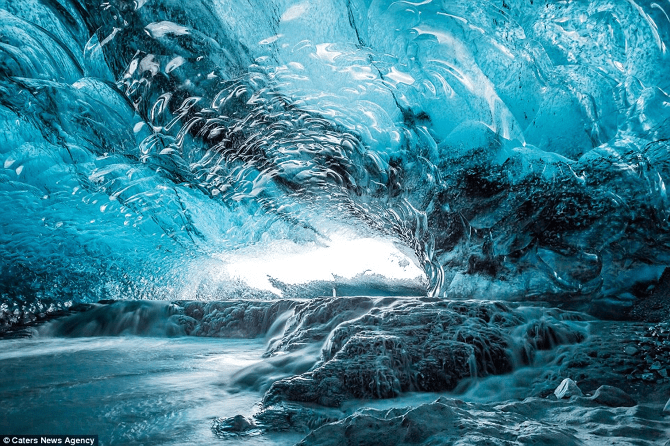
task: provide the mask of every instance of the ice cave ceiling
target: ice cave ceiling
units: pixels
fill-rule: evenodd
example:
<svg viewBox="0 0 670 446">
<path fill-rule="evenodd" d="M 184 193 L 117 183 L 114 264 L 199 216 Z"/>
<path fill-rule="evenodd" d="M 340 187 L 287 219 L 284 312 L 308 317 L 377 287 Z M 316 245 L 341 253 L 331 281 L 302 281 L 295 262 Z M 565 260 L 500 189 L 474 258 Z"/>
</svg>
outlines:
<svg viewBox="0 0 670 446">
<path fill-rule="evenodd" d="M 667 43 L 669 36 L 668 4 L 650 1 L 427 1 L 339 0 L 294 2 L 286 0 L 235 2 L 207 0 L 182 1 L 4 0 L 0 2 L 0 171 L 0 289 L 5 312 L 68 301 L 145 297 L 175 298 L 294 292 L 327 290 L 335 283 L 361 295 L 374 289 L 424 295 L 548 301 L 579 309 L 610 308 L 622 314 L 661 277 L 669 259 L 668 200 L 664 181 L 670 176 L 670 109 Z M 345 267 L 359 260 L 359 271 Z"/>
</svg>

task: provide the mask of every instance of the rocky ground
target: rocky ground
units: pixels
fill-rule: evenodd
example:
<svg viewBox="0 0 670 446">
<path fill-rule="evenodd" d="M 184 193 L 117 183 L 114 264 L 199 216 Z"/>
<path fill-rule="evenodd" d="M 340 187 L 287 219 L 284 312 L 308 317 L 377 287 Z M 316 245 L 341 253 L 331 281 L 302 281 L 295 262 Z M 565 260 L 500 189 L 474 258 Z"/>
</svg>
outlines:
<svg viewBox="0 0 670 446">
<path fill-rule="evenodd" d="M 237 373 L 231 386 L 256 390 L 265 394 L 254 418 L 231 414 L 215 420 L 211 430 L 221 439 L 238 441 L 270 431 L 297 431 L 307 435 L 301 445 L 403 445 L 407 444 L 444 445 L 581 444 L 670 445 L 670 406 L 663 408 L 670 397 L 670 322 L 604 321 L 578 312 L 489 301 L 388 297 L 327 297 L 304 300 L 193 302 L 109 302 L 76 307 L 41 325 L 25 325 L 22 333 L 57 336 L 160 335 L 267 339 L 266 360 Z M 393 400 L 393 408 L 381 408 L 375 401 Z"/>
<path fill-rule="evenodd" d="M 521 307 L 494 302 L 468 301 L 460 302 L 426 299 L 321 299 L 297 304 L 281 335 L 269 346 L 269 356 L 323 342 L 322 354 L 310 369 L 275 381 L 265 394 L 262 410 L 252 420 L 241 417 L 219 418 L 212 428 L 223 439 L 271 430 L 296 430 L 308 434 L 301 445 L 398 445 L 413 444 L 448 445 L 577 444 L 670 445 L 670 409 L 662 410 L 670 395 L 668 325 L 637 322 L 601 321 L 582 314 L 551 309 Z M 352 406 L 350 402 L 401 397 L 408 392 L 433 392 L 437 399 L 431 403 L 416 404 L 386 410 L 363 408 L 353 412 L 334 408 Z M 515 398 L 488 393 L 491 402 L 461 400 L 477 394 L 473 385 L 491 378 L 518 388 Z M 566 378 L 572 384 L 572 393 L 555 392 Z"/>
</svg>

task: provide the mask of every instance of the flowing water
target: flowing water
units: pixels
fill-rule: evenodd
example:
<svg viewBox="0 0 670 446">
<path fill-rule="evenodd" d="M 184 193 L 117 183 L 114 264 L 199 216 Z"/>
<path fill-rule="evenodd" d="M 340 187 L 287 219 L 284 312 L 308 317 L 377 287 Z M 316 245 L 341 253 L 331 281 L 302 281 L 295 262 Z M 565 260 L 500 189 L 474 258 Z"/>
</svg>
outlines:
<svg viewBox="0 0 670 446">
<path fill-rule="evenodd" d="M 274 445 L 295 444 L 329 426 L 379 411 L 374 419 L 383 419 L 395 410 L 432 410 L 438 397 L 466 406 L 468 416 L 451 414 L 479 438 L 487 425 L 501 433 L 521 423 L 537 434 L 539 444 L 556 444 L 557 433 L 576 444 L 665 444 L 670 428 L 662 413 L 665 393 L 670 391 L 669 384 L 632 381 L 622 373 L 611 373 L 610 367 L 638 361 L 628 348 L 639 345 L 640 331 L 649 325 L 600 322 L 578 314 L 531 307 L 513 309 L 497 306 L 493 319 L 509 318 L 502 325 L 514 325 L 504 340 L 488 331 L 489 346 L 466 361 L 466 373 L 456 385 L 415 383 L 409 388 L 387 395 L 378 394 L 385 370 L 381 363 L 394 357 L 393 345 L 369 359 L 363 352 L 359 362 L 340 356 L 357 339 L 355 335 L 331 360 L 328 351 L 335 349 L 340 331 L 384 310 L 386 320 L 406 317 L 397 327 L 406 330 L 406 349 L 411 350 L 414 337 L 421 341 L 420 327 L 411 322 L 427 303 L 419 298 L 341 298 L 291 301 L 233 301 L 208 303 L 182 302 L 174 304 L 128 301 L 99 305 L 14 333 L 14 338 L 1 341 L 0 370 L 2 374 L 0 424 L 1 434 L 99 435 L 100 444 L 220 444 Z M 594 404 L 589 396 L 558 400 L 553 395 L 554 388 L 567 376 L 573 377 L 588 396 L 603 384 L 620 385 L 639 400 L 636 405 Z M 336 405 L 326 399 L 304 398 L 289 391 L 295 380 L 312 381 L 311 388 L 324 388 L 313 371 L 328 370 L 331 390 L 349 396 Z M 349 435 L 363 435 L 363 444 L 404 444 L 389 426 L 387 433 L 366 433 L 370 425 L 348 429 Z M 512 361 L 512 369 L 501 375 L 494 369 L 496 342 L 503 342 Z M 478 301 L 446 304 L 442 311 L 461 311 L 470 304 L 484 317 Z M 489 435 L 483 438 L 523 442 L 523 428 L 501 436 Z M 344 438 L 326 433 L 318 434 L 316 444 L 343 444 Z M 280 400 L 272 399 L 277 383 L 282 383 L 290 389 Z M 424 361 L 439 359 L 432 347 L 423 347 Z M 449 444 L 454 433 L 447 430 L 434 437 Z M 374 328 L 393 337 L 393 330 L 383 324 Z M 336 390 L 339 377 L 349 381 L 348 388 Z M 230 428 L 236 418 L 247 422 L 242 428 Z M 537 332 L 539 320 L 549 327 L 545 334 Z M 467 330 L 473 319 L 465 319 L 458 331 Z M 418 369 L 416 364 L 406 364 L 410 372 Z M 510 420 L 510 412 L 524 418 Z M 375 341 L 366 350 L 379 349 Z M 459 351 L 455 343 L 451 348 L 455 356 Z M 402 366 L 395 375 L 402 380 Z M 431 425 L 418 425 L 429 432 Z M 463 365 L 456 362 L 452 366 L 456 370 Z M 596 360 L 583 365 L 584 358 Z"/>
<path fill-rule="evenodd" d="M 7 434 L 98 434 L 102 444 L 168 444 L 172 445 L 207 444 L 215 440 L 211 427 L 213 420 L 220 414 L 232 413 L 250 416 L 257 410 L 259 394 L 231 389 L 231 378 L 239 369 L 262 360 L 263 341 L 201 338 L 109 337 L 88 337 L 69 339 L 52 338 L 18 339 L 3 341 L 0 359 L 0 372 L 4 378 L 0 390 L 3 401 L 0 420 L 0 432 Z M 291 444 L 301 439 L 299 434 L 275 435 L 258 440 L 251 439 L 247 444 Z"/>
</svg>

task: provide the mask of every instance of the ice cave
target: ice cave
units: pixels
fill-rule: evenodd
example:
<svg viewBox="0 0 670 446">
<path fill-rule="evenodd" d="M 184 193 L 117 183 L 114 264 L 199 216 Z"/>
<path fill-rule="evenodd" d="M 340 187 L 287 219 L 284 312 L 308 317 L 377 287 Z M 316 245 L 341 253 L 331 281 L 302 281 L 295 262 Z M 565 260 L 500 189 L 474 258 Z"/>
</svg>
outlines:
<svg viewBox="0 0 670 446">
<path fill-rule="evenodd" d="M 670 202 L 665 185 L 670 173 L 670 0 L 0 0 L 0 436 L 3 444 L 320 446 L 483 445 L 593 445 L 670 446 Z"/>
</svg>

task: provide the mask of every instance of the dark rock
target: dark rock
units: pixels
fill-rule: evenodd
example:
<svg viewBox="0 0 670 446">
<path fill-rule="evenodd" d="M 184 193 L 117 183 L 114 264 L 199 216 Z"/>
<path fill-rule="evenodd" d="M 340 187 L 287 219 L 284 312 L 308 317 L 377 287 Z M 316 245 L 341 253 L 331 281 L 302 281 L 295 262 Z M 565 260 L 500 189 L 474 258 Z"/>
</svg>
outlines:
<svg viewBox="0 0 670 446">
<path fill-rule="evenodd" d="M 191 318 L 183 314 L 183 307 L 163 301 L 138 301 L 114 301 L 105 305 L 89 304 L 75 311 L 69 316 L 51 321 L 39 328 L 39 332 L 45 335 L 69 337 L 107 336 L 129 335 L 150 336 L 182 336 L 190 333 L 196 322 Z"/>
<path fill-rule="evenodd" d="M 650 296 L 642 295 L 634 302 L 630 315 L 631 320 L 639 321 L 654 322 L 654 323 L 666 321 L 670 318 L 670 268 L 665 268 L 660 278 L 653 291 Z"/>
<path fill-rule="evenodd" d="M 254 422 L 241 415 L 238 415 L 233 417 L 223 419 L 221 418 L 215 420 L 212 426 L 212 429 L 217 436 L 225 437 L 233 435 L 237 435 L 246 433 L 257 428 Z"/>
<path fill-rule="evenodd" d="M 342 411 L 337 410 L 320 408 L 318 409 L 306 407 L 298 404 L 282 403 L 282 404 L 265 408 L 254 416 L 258 428 L 265 432 L 287 432 L 285 431 L 300 432 L 306 434 L 319 427 L 327 423 L 335 422 L 343 417 Z"/>
<path fill-rule="evenodd" d="M 624 348 L 624 352 L 627 354 L 632 355 L 634 355 L 639 351 L 635 346 L 629 345 Z"/>
<path fill-rule="evenodd" d="M 593 396 L 589 399 L 599 404 L 611 407 L 632 407 L 637 405 L 637 403 L 632 397 L 622 390 L 616 387 L 604 385 L 597 389 Z"/>
<path fill-rule="evenodd" d="M 645 381 L 649 381 L 650 382 L 655 381 L 655 375 L 652 373 L 645 373 L 641 375 L 641 379 Z"/>
<path fill-rule="evenodd" d="M 397 446 L 423 444 L 520 444 L 551 445 L 576 445 L 581 444 L 566 428 L 564 430 L 529 419 L 519 414 L 490 409 L 478 411 L 476 405 L 441 398 L 432 403 L 421 405 L 415 408 L 393 409 L 386 411 L 371 409 L 363 409 L 340 421 L 324 425 L 310 433 L 299 445 L 304 446 L 372 445 Z"/>
<path fill-rule="evenodd" d="M 271 348 L 271 352 L 295 350 L 325 339 L 321 361 L 309 372 L 275 381 L 264 397 L 264 404 L 268 406 L 284 401 L 310 402 L 337 408 L 344 400 L 355 398 L 390 398 L 409 391 L 452 391 L 463 378 L 480 377 L 511 372 L 515 364 L 528 364 L 537 348 L 549 349 L 553 345 L 580 341 L 584 335 L 553 317 L 544 317 L 541 322 L 526 322 L 520 313 L 502 304 L 483 301 L 451 301 L 423 298 L 321 298 L 295 306 L 295 314 L 287 321 L 284 336 Z M 527 335 L 519 338 L 517 333 L 519 329 Z"/>
<path fill-rule="evenodd" d="M 178 302 L 183 306 L 185 315 L 197 321 L 190 334 L 195 336 L 237 338 L 253 338 L 264 335 L 280 315 L 295 306 L 297 302 L 288 300 L 266 301 L 242 301 L 232 300 L 230 301 L 222 301 L 206 302 L 194 301 Z"/>
<path fill-rule="evenodd" d="M 354 319 L 370 311 L 375 304 L 383 306 L 384 302 L 392 302 L 396 299 L 376 299 L 369 297 L 348 297 L 346 298 L 320 298 L 298 303 L 295 307 L 294 314 L 287 322 L 281 341 L 273 346 L 269 353 L 280 351 L 295 351 L 306 345 L 325 340 L 330 334 L 333 329 L 343 322 Z"/>
<path fill-rule="evenodd" d="M 565 325 L 545 320 L 539 320 L 527 329 L 527 336 L 531 344 L 538 350 L 548 350 L 562 344 L 574 344 L 582 341 L 585 336 L 580 332 L 573 330 L 566 329 Z"/>
</svg>

